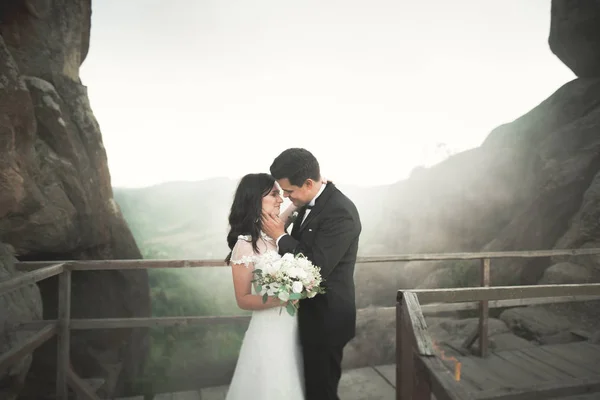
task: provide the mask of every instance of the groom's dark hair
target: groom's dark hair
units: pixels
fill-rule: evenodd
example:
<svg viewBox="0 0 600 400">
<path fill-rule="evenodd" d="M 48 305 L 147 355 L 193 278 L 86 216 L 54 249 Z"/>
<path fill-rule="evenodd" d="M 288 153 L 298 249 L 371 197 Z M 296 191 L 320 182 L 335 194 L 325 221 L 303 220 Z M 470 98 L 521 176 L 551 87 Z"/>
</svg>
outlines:
<svg viewBox="0 0 600 400">
<path fill-rule="evenodd" d="M 273 162 L 270 168 L 271 175 L 276 179 L 288 179 L 291 185 L 302 186 L 307 179 L 311 179 L 315 181 L 321 180 L 319 163 L 312 153 L 305 149 L 301 148 L 289 148 L 281 153 Z"/>
</svg>

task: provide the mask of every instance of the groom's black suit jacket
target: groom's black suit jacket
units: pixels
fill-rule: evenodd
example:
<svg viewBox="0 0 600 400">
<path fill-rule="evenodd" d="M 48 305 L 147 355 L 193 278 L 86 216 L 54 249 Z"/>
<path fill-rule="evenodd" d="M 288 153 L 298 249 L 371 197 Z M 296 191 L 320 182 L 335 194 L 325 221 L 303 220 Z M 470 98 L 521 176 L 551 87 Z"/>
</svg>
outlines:
<svg viewBox="0 0 600 400">
<path fill-rule="evenodd" d="M 313 298 L 301 300 L 298 314 L 300 337 L 303 344 L 328 345 L 344 345 L 355 336 L 356 315 L 354 273 L 360 234 L 362 228 L 358 211 L 352 201 L 336 188 L 333 183 L 329 181 L 303 223 L 302 222 L 306 209 L 301 207 L 290 236 L 286 235 L 280 239 L 278 245 L 280 254 L 291 253 L 295 254 L 302 253 L 317 266 L 321 268 L 321 273 L 324 279 L 323 285 L 327 293 L 317 295 Z"/>
</svg>

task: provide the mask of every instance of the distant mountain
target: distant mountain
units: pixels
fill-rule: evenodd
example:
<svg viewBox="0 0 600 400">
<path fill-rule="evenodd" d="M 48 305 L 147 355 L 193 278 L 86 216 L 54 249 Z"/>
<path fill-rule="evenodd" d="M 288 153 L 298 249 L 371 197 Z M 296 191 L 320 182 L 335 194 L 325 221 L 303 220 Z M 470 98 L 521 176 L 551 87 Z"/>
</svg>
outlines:
<svg viewBox="0 0 600 400">
<path fill-rule="evenodd" d="M 189 182 L 182 181 L 170 182 L 144 188 L 114 188 L 114 197 L 146 258 L 174 258 L 203 259 L 224 258 L 228 251 L 225 239 L 228 229 L 228 213 L 238 181 L 225 178 L 215 178 L 206 180 Z M 388 191 L 388 186 L 368 187 L 341 184 L 337 186 L 354 201 L 360 213 L 363 224 L 363 233 L 361 237 L 361 253 L 380 253 L 385 252 L 377 242 L 375 221 L 381 220 L 384 202 Z"/>
<path fill-rule="evenodd" d="M 144 188 L 114 188 L 114 196 L 145 257 L 163 255 L 159 258 L 180 258 L 199 259 L 224 258 L 228 251 L 225 239 L 228 226 L 227 217 L 232 198 L 237 182 L 226 178 L 216 178 L 202 181 L 188 182 L 170 182 Z"/>
</svg>

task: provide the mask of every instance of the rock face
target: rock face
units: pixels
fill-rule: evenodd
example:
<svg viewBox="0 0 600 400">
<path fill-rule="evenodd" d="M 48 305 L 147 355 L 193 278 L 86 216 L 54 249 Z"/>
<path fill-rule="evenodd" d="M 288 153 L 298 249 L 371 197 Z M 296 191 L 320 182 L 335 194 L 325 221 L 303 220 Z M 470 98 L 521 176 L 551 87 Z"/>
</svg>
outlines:
<svg viewBox="0 0 600 400">
<path fill-rule="evenodd" d="M 600 54 L 598 50 L 600 45 L 600 0 L 553 0 L 551 8 L 551 23 L 549 39 L 550 48 L 555 55 L 579 77 L 585 78 L 596 77 L 600 76 Z"/>
<path fill-rule="evenodd" d="M 411 178 L 392 186 L 380 225 L 386 248 L 383 254 L 595 248 L 600 247 L 600 97 L 600 0 L 554 0 L 552 4 L 549 44 L 552 50 L 578 77 L 562 86 L 547 99 L 519 118 L 493 130 L 480 147 L 455 155 L 434 167 L 416 169 Z M 514 333 L 498 339 L 498 346 L 520 346 L 529 343 L 554 343 L 581 340 L 572 330 L 590 332 L 592 341 L 600 337 L 600 301 L 507 309 L 499 317 Z M 491 285 L 600 283 L 600 255 L 539 259 L 501 259 L 492 261 Z M 478 262 L 410 262 L 397 269 L 395 279 L 388 278 L 383 292 L 392 293 L 400 287 L 445 287 L 479 285 Z"/>
<path fill-rule="evenodd" d="M 570 54 L 586 72 L 583 76 L 565 84 L 535 108 L 516 120 L 496 128 L 478 148 L 458 154 L 431 168 L 421 170 L 409 179 L 396 185 L 389 196 L 388 218 L 381 223 L 388 228 L 383 237 L 391 238 L 386 244 L 392 253 L 527 250 L 565 248 L 600 247 L 600 68 L 592 60 L 600 61 L 600 46 L 589 46 L 594 58 L 581 50 L 594 36 L 585 34 L 588 24 L 576 25 L 574 21 L 572 31 L 580 34 L 560 35 L 565 54 Z M 492 285 L 535 284 L 541 280 L 547 268 L 557 263 L 571 263 L 577 266 L 562 264 L 547 272 L 544 281 L 556 281 L 560 270 L 576 273 L 571 279 L 559 278 L 567 281 L 600 282 L 600 257 L 568 257 L 552 259 L 496 260 L 492 262 Z M 413 287 L 421 285 L 430 287 L 449 286 L 452 270 L 469 268 L 459 262 L 429 263 L 407 263 L 403 272 L 404 286 Z M 588 21 L 600 21 L 599 1 L 553 1 L 551 45 L 556 47 L 556 36 L 570 19 L 585 15 Z M 469 271 L 472 283 L 479 276 L 474 264 Z M 600 24 L 592 23 L 588 29 L 600 29 Z"/>
<path fill-rule="evenodd" d="M 86 89 L 79 80 L 79 67 L 87 54 L 89 42 L 91 7 L 91 0 L 12 0 L 0 3 L 0 189 L 0 242 L 11 245 L 18 260 L 123 259 L 141 258 L 140 252 L 113 197 L 106 156 L 99 127 L 90 107 Z M 100 392 L 110 397 L 114 391 L 126 390 L 143 365 L 146 347 L 144 332 L 136 330 L 75 332 L 72 341 L 72 361 L 75 371 L 84 377 L 105 377 L 106 383 Z M 72 317 L 77 318 L 147 316 L 151 315 L 147 273 L 128 271 L 73 272 Z M 21 398 L 42 399 L 54 390 L 55 343 L 49 343 L 34 353 L 33 362 Z M 40 282 L 44 319 L 55 319 L 57 310 L 56 278 Z M 9 307 L 24 312 L 10 318 L 28 320 L 39 304 L 33 297 L 24 295 L 21 300 L 8 297 Z M 1 326 L 0 335 L 14 335 L 10 327 Z M 19 377 L 26 372 L 29 363 L 21 363 Z M 16 272 L 8 267 L 6 275 L 11 276 Z"/>
</svg>

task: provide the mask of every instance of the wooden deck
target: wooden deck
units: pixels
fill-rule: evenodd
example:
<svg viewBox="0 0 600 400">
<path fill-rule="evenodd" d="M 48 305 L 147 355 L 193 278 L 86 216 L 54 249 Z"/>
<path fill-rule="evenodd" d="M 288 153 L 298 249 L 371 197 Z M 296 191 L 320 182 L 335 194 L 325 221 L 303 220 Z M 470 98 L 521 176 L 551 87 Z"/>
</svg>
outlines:
<svg viewBox="0 0 600 400">
<path fill-rule="evenodd" d="M 395 381 L 395 365 L 385 365 L 381 366 L 370 367 L 348 370 L 344 371 L 341 379 L 338 393 L 341 400 L 393 400 L 395 396 L 395 388 L 393 384 Z M 153 400 L 225 400 L 228 387 L 227 385 L 201 389 L 197 391 L 189 391 L 183 392 L 158 394 L 154 396 Z M 135 397 L 120 398 L 116 400 L 143 400 L 143 396 L 133 396 Z M 259 399 L 260 395 L 255 398 Z"/>
<path fill-rule="evenodd" d="M 445 347 L 445 355 L 455 357 L 461 364 L 461 374 L 460 385 L 476 399 L 501 399 L 503 394 L 513 396 L 522 392 L 522 399 L 532 399 L 530 392 L 536 390 L 535 399 L 543 399 L 545 390 L 563 387 L 565 395 L 569 393 L 570 397 L 556 397 L 556 393 L 553 398 L 584 399 L 600 399 L 600 345 L 584 341 L 574 343 L 547 345 L 495 352 L 484 358 L 463 355 L 459 352 Z M 454 371 L 454 361 L 443 361 L 449 371 Z M 587 383 L 586 387 L 581 387 L 578 394 L 575 387 Z"/>
<path fill-rule="evenodd" d="M 461 374 L 460 385 L 476 399 L 497 398 L 504 394 L 513 396 L 521 391 L 528 392 L 536 388 L 540 390 L 532 398 L 530 394 L 523 394 L 522 400 L 534 400 L 543 399 L 543 389 L 564 386 L 566 391 L 573 392 L 570 383 L 590 382 L 590 386 L 596 386 L 597 392 L 592 392 L 551 398 L 558 400 L 600 400 L 600 346 L 586 341 L 573 343 L 538 346 L 515 350 L 505 350 L 489 354 L 486 358 L 468 355 L 446 346 L 442 346 L 447 357 L 454 356 L 461 364 Z M 391 400 L 395 399 L 396 369 L 394 364 L 345 370 L 340 383 L 339 396 L 341 400 Z M 228 385 L 183 392 L 158 394 L 152 400 L 225 400 Z M 454 370 L 454 361 L 443 361 L 452 374 Z M 134 396 L 117 400 L 143 400 L 143 396 Z"/>
</svg>

